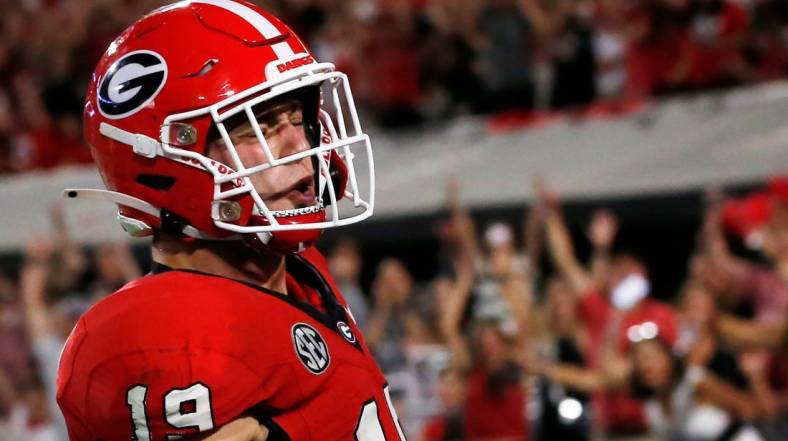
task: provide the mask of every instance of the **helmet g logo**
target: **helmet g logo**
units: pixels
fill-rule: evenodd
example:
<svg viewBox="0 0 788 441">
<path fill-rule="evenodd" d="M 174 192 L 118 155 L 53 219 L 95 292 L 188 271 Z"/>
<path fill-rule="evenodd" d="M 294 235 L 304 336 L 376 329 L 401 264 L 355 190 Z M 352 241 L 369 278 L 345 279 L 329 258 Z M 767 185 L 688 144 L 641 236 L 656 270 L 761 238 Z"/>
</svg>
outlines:
<svg viewBox="0 0 788 441">
<path fill-rule="evenodd" d="M 167 65 L 163 58 L 157 53 L 145 50 L 128 53 L 113 63 L 104 76 L 99 84 L 97 94 L 98 106 L 101 114 L 110 119 L 120 119 L 134 114 L 150 102 L 159 92 L 165 83 L 167 76 Z"/>
<path fill-rule="evenodd" d="M 296 354 L 306 368 L 314 374 L 322 374 L 328 368 L 330 361 L 330 357 L 326 343 L 317 331 L 312 326 L 302 323 L 296 323 L 292 329 L 292 336 Z"/>
</svg>

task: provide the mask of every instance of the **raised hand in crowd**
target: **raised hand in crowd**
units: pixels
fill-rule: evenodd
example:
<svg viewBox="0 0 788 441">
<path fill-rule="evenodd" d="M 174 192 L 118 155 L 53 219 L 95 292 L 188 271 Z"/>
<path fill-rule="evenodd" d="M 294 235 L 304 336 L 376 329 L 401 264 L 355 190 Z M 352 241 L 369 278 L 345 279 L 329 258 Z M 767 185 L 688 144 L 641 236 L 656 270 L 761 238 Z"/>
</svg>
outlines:
<svg viewBox="0 0 788 441">
<path fill-rule="evenodd" d="M 763 242 L 764 255 L 772 261 L 772 268 L 757 265 L 735 255 L 730 249 L 723 229 L 720 202 L 709 204 L 702 227 L 701 243 L 705 258 L 702 262 L 707 266 L 707 271 L 717 275 L 727 282 L 720 288 L 725 291 L 715 291 L 719 298 L 730 303 L 750 302 L 755 310 L 755 318 L 751 320 L 724 313 L 718 314 L 717 327 L 723 338 L 731 344 L 741 347 L 777 347 L 784 341 L 788 323 L 788 282 L 781 275 L 780 269 L 788 265 L 788 253 L 784 252 L 785 247 L 775 246 L 788 236 L 788 230 L 778 217 L 770 221 L 764 229 Z M 716 191 L 710 190 L 708 198 L 713 201 L 717 201 L 721 198 Z M 714 280 L 701 280 L 711 286 L 716 285 Z"/>
<path fill-rule="evenodd" d="M 465 263 L 458 267 L 456 279 L 446 278 L 438 279 L 434 284 L 438 314 L 438 329 L 450 352 L 452 366 L 462 372 L 467 372 L 472 363 L 470 350 L 462 329 L 463 320 L 468 301 L 470 297 L 474 276 L 471 264 Z"/>
<path fill-rule="evenodd" d="M 459 179 L 455 176 L 449 176 L 446 178 L 445 191 L 445 204 L 450 216 L 450 223 L 449 225 L 451 241 L 453 243 L 455 252 L 463 259 L 467 259 L 477 265 L 482 256 L 482 251 L 477 236 L 476 225 L 472 217 L 466 204 L 463 203 L 461 195 L 461 185 Z M 459 257 L 454 257 L 455 260 Z"/>
<path fill-rule="evenodd" d="M 95 301 L 118 289 L 130 281 L 142 276 L 139 266 L 134 257 L 129 242 L 121 241 L 122 242 L 105 243 L 97 246 L 94 253 L 94 257 L 96 272 L 96 276 L 94 282 L 87 288 L 90 295 Z"/>
<path fill-rule="evenodd" d="M 537 199 L 537 204 L 545 209 L 545 230 L 548 253 L 560 274 L 570 285 L 576 294 L 581 295 L 589 290 L 593 285 L 593 280 L 589 271 L 581 264 L 576 255 L 573 243 L 559 206 L 557 195 L 542 182 L 536 182 L 534 192 Z"/>
<path fill-rule="evenodd" d="M 740 368 L 747 378 L 749 382 L 749 387 L 757 406 L 756 417 L 763 420 L 773 420 L 779 416 L 779 405 L 778 400 L 771 388 L 768 380 L 769 370 L 769 366 L 772 356 L 768 351 L 762 350 L 748 350 L 742 352 L 738 358 L 738 363 Z"/>
<path fill-rule="evenodd" d="M 374 301 L 366 331 L 366 338 L 368 346 L 374 351 L 376 347 L 385 336 L 387 328 L 395 312 L 405 307 L 407 302 L 411 298 L 413 287 L 413 280 L 402 262 L 393 258 L 389 258 L 380 262 L 371 288 Z"/>
<path fill-rule="evenodd" d="M 58 294 L 70 294 L 77 290 L 81 278 L 88 269 L 89 263 L 83 247 L 73 241 L 62 204 L 58 202 L 51 205 L 49 209 L 49 218 L 53 233 L 52 246 L 52 253 L 58 256 L 50 267 L 50 281 L 53 291 Z"/>
<path fill-rule="evenodd" d="M 382 340 L 394 306 L 394 299 L 390 287 L 383 283 L 382 279 L 376 278 L 373 282 L 371 289 L 373 302 L 368 324 L 365 330 L 366 340 L 370 350 L 374 351 L 380 341 Z"/>
<path fill-rule="evenodd" d="M 593 247 L 591 266 L 591 274 L 597 286 L 604 286 L 609 275 L 611 259 L 612 248 L 618 232 L 618 220 L 615 214 L 609 210 L 605 209 L 599 209 L 594 212 L 591 220 L 588 226 L 586 234 Z"/>
<path fill-rule="evenodd" d="M 51 265 L 50 261 L 55 252 L 55 244 L 44 236 L 39 235 L 37 239 L 28 244 L 25 253 L 25 260 L 20 275 L 20 288 L 27 332 L 30 339 L 34 341 L 44 337 L 52 331 L 53 323 L 47 303 L 46 295 L 51 271 Z"/>
</svg>

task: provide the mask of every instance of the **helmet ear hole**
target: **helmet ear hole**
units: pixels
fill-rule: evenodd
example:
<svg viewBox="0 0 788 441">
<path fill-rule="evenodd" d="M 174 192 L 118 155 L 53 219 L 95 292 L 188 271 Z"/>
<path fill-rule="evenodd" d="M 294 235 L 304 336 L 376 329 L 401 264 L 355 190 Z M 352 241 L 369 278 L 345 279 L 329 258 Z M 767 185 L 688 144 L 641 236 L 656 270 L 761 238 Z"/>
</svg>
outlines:
<svg viewBox="0 0 788 441">
<path fill-rule="evenodd" d="M 344 196 L 347 185 L 348 177 L 348 171 L 347 166 L 344 161 L 336 152 L 332 152 L 330 162 L 330 176 L 338 199 L 340 199 Z"/>
<path fill-rule="evenodd" d="M 182 237 L 184 227 L 188 226 L 189 222 L 185 218 L 174 213 L 168 210 L 162 209 L 160 213 L 160 226 L 162 231 L 168 234 L 178 237 Z"/>
<path fill-rule="evenodd" d="M 331 152 L 328 162 L 329 176 L 332 185 L 334 189 L 337 201 L 343 198 L 347 186 L 348 176 L 348 172 L 347 167 L 343 159 L 335 152 Z M 324 206 L 331 206 L 331 200 L 326 195 L 326 193 L 322 193 Z M 317 180 L 319 175 L 318 168 L 318 160 L 313 157 L 314 165 L 316 171 L 315 175 Z"/>
<path fill-rule="evenodd" d="M 137 176 L 136 181 L 139 184 L 158 191 L 167 191 L 175 185 L 176 181 L 174 177 L 162 175 L 150 174 L 141 174 Z"/>
<path fill-rule="evenodd" d="M 305 135 L 311 147 L 318 147 L 321 143 L 321 127 L 318 116 L 320 105 L 320 91 L 319 86 L 311 86 L 293 92 L 293 97 L 300 101 Z"/>
</svg>

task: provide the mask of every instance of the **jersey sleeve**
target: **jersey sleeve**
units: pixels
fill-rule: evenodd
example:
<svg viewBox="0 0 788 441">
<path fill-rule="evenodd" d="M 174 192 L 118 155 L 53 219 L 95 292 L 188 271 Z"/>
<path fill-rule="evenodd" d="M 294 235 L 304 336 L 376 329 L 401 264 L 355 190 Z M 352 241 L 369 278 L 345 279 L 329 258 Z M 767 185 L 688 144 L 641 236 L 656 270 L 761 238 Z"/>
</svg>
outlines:
<svg viewBox="0 0 788 441">
<path fill-rule="evenodd" d="M 277 369 L 276 345 L 266 345 L 265 322 L 255 317 L 254 308 L 233 305 L 221 295 L 174 278 L 156 293 L 138 289 L 114 294 L 83 317 L 70 336 L 61 358 L 58 386 L 58 401 L 66 420 L 73 441 L 128 439 L 140 441 L 165 440 L 172 436 L 186 436 L 213 430 L 232 421 L 270 397 L 286 395 L 287 369 Z"/>
</svg>

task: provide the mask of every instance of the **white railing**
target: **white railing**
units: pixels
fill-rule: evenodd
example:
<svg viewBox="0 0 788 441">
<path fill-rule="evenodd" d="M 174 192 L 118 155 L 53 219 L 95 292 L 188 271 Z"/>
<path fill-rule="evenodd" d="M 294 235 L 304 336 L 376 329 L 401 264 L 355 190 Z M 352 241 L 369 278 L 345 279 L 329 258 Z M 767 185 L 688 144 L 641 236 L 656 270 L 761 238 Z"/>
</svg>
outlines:
<svg viewBox="0 0 788 441">
<path fill-rule="evenodd" d="M 715 94 L 673 99 L 649 106 L 646 110 L 616 119 L 573 121 L 565 117 L 543 128 L 489 134 L 486 119 L 479 117 L 462 118 L 445 125 L 406 134 L 373 134 L 378 190 L 375 218 L 380 219 L 436 210 L 442 203 L 445 175 L 454 174 L 462 178 L 464 196 L 472 205 L 480 207 L 524 201 L 530 197 L 530 180 L 537 174 L 545 176 L 558 191 L 570 198 L 621 196 L 696 188 L 712 182 L 723 183 L 749 182 L 788 171 L 788 81 Z M 101 185 L 98 174 L 89 167 L 64 169 L 0 178 L 0 250 L 24 246 L 34 235 L 49 232 L 48 206 L 60 199 L 61 189 L 68 187 L 95 187 Z M 88 242 L 120 239 L 125 235 L 116 223 L 114 206 L 89 201 L 65 201 L 67 218 L 76 239 Z"/>
</svg>

